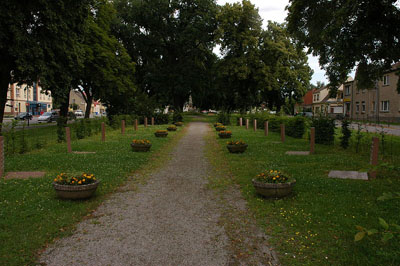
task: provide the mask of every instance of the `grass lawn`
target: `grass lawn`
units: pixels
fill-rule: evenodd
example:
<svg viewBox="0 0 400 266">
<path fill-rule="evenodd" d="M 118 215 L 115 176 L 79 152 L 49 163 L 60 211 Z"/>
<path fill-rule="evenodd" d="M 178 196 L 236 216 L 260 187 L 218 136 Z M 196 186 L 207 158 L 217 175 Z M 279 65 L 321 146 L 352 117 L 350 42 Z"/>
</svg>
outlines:
<svg viewBox="0 0 400 266">
<path fill-rule="evenodd" d="M 226 148 L 226 139 L 218 139 L 218 148 L 209 146 L 209 155 L 226 178 L 219 181 L 221 186 L 227 186 L 231 179 L 241 187 L 242 193 L 248 202 L 248 205 L 260 224 L 271 238 L 270 243 L 278 251 L 280 260 L 283 265 L 400 265 L 400 238 L 396 237 L 385 243 L 381 241 L 382 235 L 375 235 L 354 243 L 354 237 L 357 232 L 356 226 L 380 229 L 378 218 L 382 217 L 389 223 L 400 224 L 400 205 L 398 200 L 376 201 L 385 192 L 399 192 L 400 180 L 392 171 L 390 177 L 381 175 L 378 179 L 369 181 L 330 179 L 327 174 L 331 170 L 366 170 L 370 169 L 368 152 L 356 154 L 353 149 L 345 150 L 335 146 L 316 145 L 316 154 L 311 156 L 295 156 L 285 155 L 285 151 L 305 151 L 309 149 L 308 140 L 286 137 L 286 143 L 280 143 L 280 135 L 272 132 L 265 138 L 263 130 L 254 131 L 245 127 L 227 126 L 233 133 L 232 139 L 237 140 L 242 139 L 250 145 L 244 154 L 229 154 Z M 265 169 L 274 169 L 286 172 L 297 180 L 293 195 L 280 200 L 266 199 L 257 195 L 250 180 Z M 214 137 L 218 138 L 217 132 Z"/>
<path fill-rule="evenodd" d="M 127 127 L 126 133 L 123 137 L 119 130 L 107 129 L 106 142 L 102 143 L 98 134 L 88 138 L 71 142 L 73 151 L 95 151 L 95 154 L 66 154 L 66 144 L 54 144 L 47 147 L 24 154 L 7 156 L 5 163 L 5 171 L 46 171 L 46 176 L 42 178 L 22 180 L 8 180 L 0 179 L 0 265 L 21 265 L 34 264 L 39 250 L 45 248 L 47 244 L 54 239 L 70 234 L 74 228 L 75 224 L 91 213 L 108 195 L 119 187 L 130 176 L 134 175 L 134 171 L 157 167 L 177 140 L 185 128 L 179 128 L 177 132 L 169 132 L 168 138 L 156 138 L 153 133 L 158 129 L 166 129 L 167 125 L 161 126 L 151 126 L 145 129 L 142 125 L 136 133 L 132 126 Z M 55 176 L 62 172 L 93 173 L 101 182 L 94 198 L 83 201 L 73 201 L 57 199 L 51 184 Z M 134 139 L 149 139 L 153 145 L 149 153 L 136 153 L 131 151 L 130 142 Z M 46 132 L 54 129 L 45 129 Z"/>
</svg>

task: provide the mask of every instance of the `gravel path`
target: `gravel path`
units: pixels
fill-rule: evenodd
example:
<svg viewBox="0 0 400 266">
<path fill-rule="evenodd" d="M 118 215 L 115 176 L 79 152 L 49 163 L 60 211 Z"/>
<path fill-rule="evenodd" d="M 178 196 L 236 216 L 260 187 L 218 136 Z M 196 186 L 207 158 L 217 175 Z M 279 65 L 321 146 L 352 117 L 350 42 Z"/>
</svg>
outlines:
<svg viewBox="0 0 400 266">
<path fill-rule="evenodd" d="M 224 265 L 237 264 L 233 258 L 231 242 L 220 221 L 224 212 L 212 190 L 206 188 L 208 174 L 211 167 L 204 157 L 203 151 L 205 143 L 203 138 L 209 129 L 206 123 L 191 123 L 186 134 L 180 141 L 171 154 L 171 160 L 161 169 L 151 174 L 146 185 L 141 185 L 137 191 L 129 191 L 121 193 L 116 193 L 101 205 L 93 215 L 97 218 L 81 221 L 74 235 L 57 241 L 44 251 L 38 261 L 43 265 Z"/>
</svg>

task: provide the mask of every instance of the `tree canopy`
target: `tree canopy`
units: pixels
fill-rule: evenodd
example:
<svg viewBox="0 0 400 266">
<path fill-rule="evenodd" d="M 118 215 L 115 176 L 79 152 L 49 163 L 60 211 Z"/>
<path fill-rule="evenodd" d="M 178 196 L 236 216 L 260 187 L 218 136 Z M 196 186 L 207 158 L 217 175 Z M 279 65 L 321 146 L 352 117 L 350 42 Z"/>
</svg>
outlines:
<svg viewBox="0 0 400 266">
<path fill-rule="evenodd" d="M 290 0 L 288 7 L 288 14 L 287 18 L 289 32 L 295 35 L 301 44 L 309 48 L 313 55 L 318 56 L 320 64 L 326 71 L 332 86 L 336 87 L 341 83 L 345 81 L 352 68 L 357 67 L 356 79 L 360 88 L 373 88 L 375 81 L 381 79 L 384 71 L 390 69 L 391 65 L 400 60 L 400 8 L 397 0 L 386 0 L 382 1 L 374 0 L 339 0 L 335 1 L 327 0 L 310 1 L 298 0 Z"/>
</svg>

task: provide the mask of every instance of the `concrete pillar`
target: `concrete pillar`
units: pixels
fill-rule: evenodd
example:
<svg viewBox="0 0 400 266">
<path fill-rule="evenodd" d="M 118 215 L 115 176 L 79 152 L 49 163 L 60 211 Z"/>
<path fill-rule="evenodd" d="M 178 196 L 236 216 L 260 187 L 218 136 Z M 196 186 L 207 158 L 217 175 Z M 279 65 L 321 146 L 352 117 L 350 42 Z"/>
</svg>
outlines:
<svg viewBox="0 0 400 266">
<path fill-rule="evenodd" d="M 310 142 L 310 154 L 313 154 L 315 151 L 315 127 L 311 127 Z"/>
<path fill-rule="evenodd" d="M 281 124 L 281 141 L 284 142 L 285 142 L 285 125 L 283 124 Z"/>
<path fill-rule="evenodd" d="M 151 125 L 154 126 L 155 122 L 154 117 L 152 117 L 151 120 Z"/>
<path fill-rule="evenodd" d="M 135 131 L 139 130 L 138 129 L 138 119 L 135 119 L 134 128 L 135 126 Z"/>
<path fill-rule="evenodd" d="M 102 122 L 101 125 L 102 139 L 101 137 L 102 142 L 105 142 L 105 124 L 106 123 Z"/>
<path fill-rule="evenodd" d="M 147 122 L 147 117 L 145 117 L 144 120 L 144 127 L 147 127 L 148 121 Z"/>
<path fill-rule="evenodd" d="M 257 131 L 257 121 L 255 118 L 253 122 L 254 126 L 254 131 Z"/>
<path fill-rule="evenodd" d="M 372 166 L 376 166 L 378 165 L 379 153 L 379 138 L 377 137 L 373 137 L 372 141 L 371 152 L 370 163 Z M 375 169 L 374 169 L 369 172 L 369 176 L 372 178 L 376 178 L 377 173 Z"/>
<path fill-rule="evenodd" d="M 65 127 L 66 133 L 67 148 L 67 152 L 70 153 L 72 152 L 71 142 L 71 138 L 70 129 L 69 127 Z"/>
<path fill-rule="evenodd" d="M 265 121 L 264 128 L 265 137 L 266 135 L 267 137 L 269 132 L 267 131 L 269 130 L 268 126 L 269 128 L 268 121 Z"/>
<path fill-rule="evenodd" d="M 124 135 L 125 133 L 125 120 L 122 120 L 121 123 L 121 134 Z"/>
<path fill-rule="evenodd" d="M 1 178 L 4 174 L 4 137 L 2 136 L 0 136 L 0 176 Z"/>
<path fill-rule="evenodd" d="M 249 119 L 246 119 L 246 129 L 250 128 L 249 127 Z"/>
<path fill-rule="evenodd" d="M 239 119 L 239 125 L 241 128 L 243 124 L 243 120 L 241 116 Z"/>
</svg>

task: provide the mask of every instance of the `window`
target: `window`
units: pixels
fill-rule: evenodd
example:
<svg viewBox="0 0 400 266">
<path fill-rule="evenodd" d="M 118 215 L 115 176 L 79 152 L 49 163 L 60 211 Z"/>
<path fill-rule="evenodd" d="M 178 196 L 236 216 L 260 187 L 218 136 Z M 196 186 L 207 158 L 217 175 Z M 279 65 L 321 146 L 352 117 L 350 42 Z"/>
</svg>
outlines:
<svg viewBox="0 0 400 266">
<path fill-rule="evenodd" d="M 20 95 L 20 89 L 18 88 L 16 88 L 16 97 L 19 97 Z"/>
<path fill-rule="evenodd" d="M 372 103 L 372 108 L 371 112 L 374 113 L 375 113 L 376 109 L 376 104 L 374 100 Z"/>
<path fill-rule="evenodd" d="M 319 101 L 319 94 L 317 94 L 317 101 Z"/>
<path fill-rule="evenodd" d="M 356 113 L 358 113 L 360 108 L 359 103 L 360 102 L 356 102 Z"/>
<path fill-rule="evenodd" d="M 384 75 L 383 78 L 383 85 L 385 86 L 389 85 L 389 75 Z"/>
<path fill-rule="evenodd" d="M 389 110 L 389 101 L 381 101 L 381 111 L 384 112 L 388 112 Z"/>
<path fill-rule="evenodd" d="M 345 88 L 345 94 L 346 96 L 350 95 L 350 85 L 346 85 Z"/>
<path fill-rule="evenodd" d="M 364 114 L 366 110 L 366 106 L 365 101 L 362 101 L 362 111 Z"/>
</svg>

